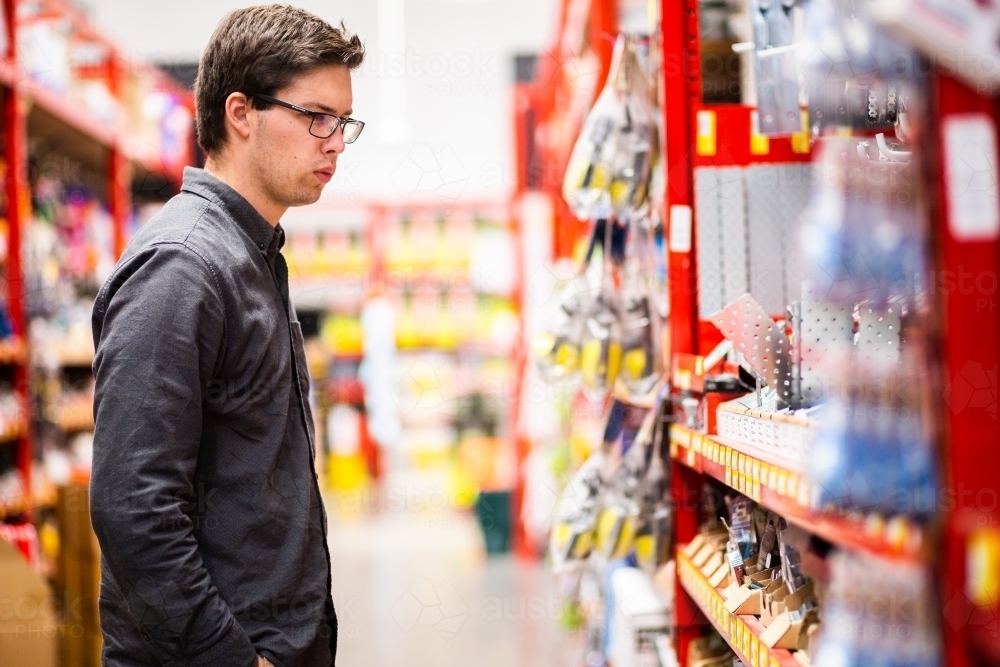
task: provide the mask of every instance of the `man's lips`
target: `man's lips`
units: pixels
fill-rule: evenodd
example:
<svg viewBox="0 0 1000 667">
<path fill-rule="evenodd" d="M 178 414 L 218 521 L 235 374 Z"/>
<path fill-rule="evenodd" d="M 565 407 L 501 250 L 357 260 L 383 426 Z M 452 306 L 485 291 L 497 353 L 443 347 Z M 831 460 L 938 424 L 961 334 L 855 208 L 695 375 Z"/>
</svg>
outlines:
<svg viewBox="0 0 1000 667">
<path fill-rule="evenodd" d="M 318 170 L 314 172 L 317 178 L 324 184 L 328 183 L 332 178 L 335 171 L 331 168 L 328 169 Z"/>
</svg>

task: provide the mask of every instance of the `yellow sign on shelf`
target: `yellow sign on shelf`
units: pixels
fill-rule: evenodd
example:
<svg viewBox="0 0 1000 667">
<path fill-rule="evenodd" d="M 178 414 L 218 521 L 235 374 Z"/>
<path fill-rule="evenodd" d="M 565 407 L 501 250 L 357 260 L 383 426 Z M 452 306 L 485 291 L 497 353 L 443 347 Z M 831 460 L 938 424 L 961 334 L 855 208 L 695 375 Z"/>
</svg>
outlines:
<svg viewBox="0 0 1000 667">
<path fill-rule="evenodd" d="M 714 156 L 717 150 L 716 119 L 716 112 L 707 110 L 702 110 L 697 112 L 696 117 L 696 151 L 698 155 L 705 156 Z"/>
<path fill-rule="evenodd" d="M 760 133 L 759 120 L 759 114 L 755 109 L 751 114 L 750 152 L 754 155 L 767 155 L 770 151 L 769 137 Z"/>
</svg>

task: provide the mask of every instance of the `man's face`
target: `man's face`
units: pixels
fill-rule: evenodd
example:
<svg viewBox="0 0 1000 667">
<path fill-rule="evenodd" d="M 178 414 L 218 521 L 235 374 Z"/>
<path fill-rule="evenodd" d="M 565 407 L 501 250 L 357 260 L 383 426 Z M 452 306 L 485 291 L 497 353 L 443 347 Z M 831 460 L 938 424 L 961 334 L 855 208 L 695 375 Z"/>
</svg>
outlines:
<svg viewBox="0 0 1000 667">
<path fill-rule="evenodd" d="M 336 169 L 337 156 L 344 151 L 343 132 L 339 130 L 325 140 L 309 134 L 310 116 L 273 104 L 268 110 L 253 112 L 255 128 L 250 137 L 250 165 L 264 193 L 275 203 L 284 207 L 301 206 L 317 201 L 325 185 L 331 180 Z M 296 78 L 292 84 L 274 93 L 273 97 L 309 110 L 346 118 L 352 113 L 353 98 L 350 71 L 346 66 L 324 66 L 310 71 Z"/>
</svg>

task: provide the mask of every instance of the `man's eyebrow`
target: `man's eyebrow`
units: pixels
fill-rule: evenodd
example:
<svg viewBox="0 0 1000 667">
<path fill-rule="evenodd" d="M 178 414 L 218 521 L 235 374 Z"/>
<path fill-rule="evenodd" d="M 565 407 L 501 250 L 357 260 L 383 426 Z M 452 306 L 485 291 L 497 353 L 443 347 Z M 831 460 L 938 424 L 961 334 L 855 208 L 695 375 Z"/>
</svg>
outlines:
<svg viewBox="0 0 1000 667">
<path fill-rule="evenodd" d="M 323 113 L 335 116 L 340 116 L 341 114 L 334 109 L 328 106 L 321 103 L 315 102 L 310 102 L 305 105 L 311 107 L 317 108 Z M 354 112 L 351 110 L 349 110 L 343 114 L 343 116 L 349 116 Z"/>
</svg>

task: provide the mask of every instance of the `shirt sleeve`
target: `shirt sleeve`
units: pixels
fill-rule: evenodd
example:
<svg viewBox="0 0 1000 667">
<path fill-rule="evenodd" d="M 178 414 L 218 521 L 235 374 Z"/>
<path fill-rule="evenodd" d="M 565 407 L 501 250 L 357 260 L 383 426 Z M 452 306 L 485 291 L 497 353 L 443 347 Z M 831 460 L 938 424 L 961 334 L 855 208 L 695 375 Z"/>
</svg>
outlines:
<svg viewBox="0 0 1000 667">
<path fill-rule="evenodd" d="M 176 662 L 191 667 L 255 667 L 257 651 L 212 582 L 199 553 L 192 523 L 184 509 L 194 497 L 193 479 L 201 440 L 203 395 L 221 357 L 225 333 L 225 311 L 209 266 L 191 250 L 177 243 L 157 245 L 144 250 L 119 267 L 97 297 L 93 318 L 96 352 L 94 368 L 96 382 L 94 454 L 91 484 L 91 516 L 106 564 L 125 601 L 118 610 L 166 665 Z"/>
</svg>

